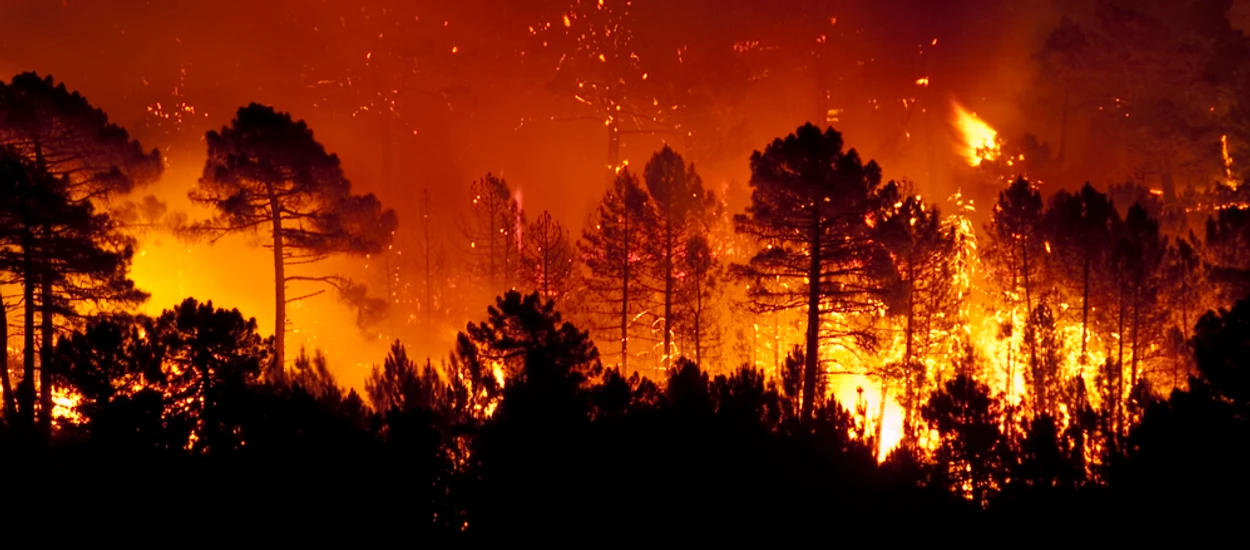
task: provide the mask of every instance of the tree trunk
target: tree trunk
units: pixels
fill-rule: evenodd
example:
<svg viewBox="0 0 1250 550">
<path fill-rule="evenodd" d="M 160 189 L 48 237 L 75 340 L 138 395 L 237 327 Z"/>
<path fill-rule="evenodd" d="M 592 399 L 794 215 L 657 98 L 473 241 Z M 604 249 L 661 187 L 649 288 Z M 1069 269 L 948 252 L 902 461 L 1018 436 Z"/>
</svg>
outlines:
<svg viewBox="0 0 1250 550">
<path fill-rule="evenodd" d="M 1083 271 L 1082 321 L 1081 347 L 1080 364 L 1084 366 L 1087 362 L 1088 327 L 1089 307 L 1090 281 L 1090 266 L 1091 260 L 1087 246 L 1084 260 Z"/>
<path fill-rule="evenodd" d="M 0 295 L 0 339 L 5 345 L 3 362 L 0 362 L 0 389 L 3 393 L 3 407 L 5 422 L 11 426 L 17 421 L 16 398 L 14 394 L 9 370 L 7 346 L 8 339 L 7 306 Z"/>
<path fill-rule="evenodd" d="M 674 255 L 672 219 L 670 214 L 665 221 L 665 279 L 664 302 L 664 366 L 666 371 L 671 368 L 672 360 L 671 354 L 672 332 L 673 271 Z"/>
<path fill-rule="evenodd" d="M 18 389 L 19 410 L 25 427 L 31 427 L 34 421 L 35 385 L 35 317 L 36 313 L 35 296 L 35 288 L 38 278 L 35 273 L 33 239 L 28 233 L 23 244 L 24 278 L 23 277 L 24 304 L 23 339 L 24 343 L 23 358 L 23 377 Z"/>
<path fill-rule="evenodd" d="M 541 251 L 541 285 L 544 298 L 551 299 L 549 275 L 549 252 L 548 243 L 544 242 Z"/>
<path fill-rule="evenodd" d="M 902 371 L 905 377 L 904 394 L 904 404 L 906 408 L 904 415 L 904 432 L 910 437 L 914 400 L 915 386 L 913 369 L 917 362 L 914 357 L 915 352 L 913 342 L 915 334 L 914 322 L 915 318 L 915 264 L 914 266 L 915 257 L 908 259 L 908 269 L 907 308 L 905 330 L 905 351 Z M 883 378 L 883 398 L 884 400 L 885 383 Z"/>
<path fill-rule="evenodd" d="M 701 293 L 702 289 L 701 278 L 704 275 L 701 273 L 696 276 L 695 283 L 696 301 L 693 320 L 694 326 L 694 337 L 695 357 L 696 363 L 703 367 L 701 356 L 701 326 L 702 298 Z"/>
<path fill-rule="evenodd" d="M 272 214 L 273 252 L 275 296 L 274 360 L 272 365 L 275 374 L 283 372 L 284 368 L 286 312 L 285 285 L 286 281 L 283 245 L 283 235 L 280 204 L 274 189 L 270 185 L 269 192 L 270 206 Z"/>
<path fill-rule="evenodd" d="M 40 373 L 39 377 L 40 387 L 40 414 L 39 419 L 40 433 L 45 437 L 50 437 L 51 430 L 53 406 L 52 393 L 52 372 L 54 336 L 54 320 L 50 274 L 46 274 L 42 277 L 41 286 L 41 310 L 40 314 L 42 339 L 40 353 Z"/>
<path fill-rule="evenodd" d="M 882 379 L 881 393 L 876 423 L 875 434 L 875 443 L 878 449 L 874 449 L 874 456 L 880 461 L 884 459 L 882 441 L 884 422 L 884 418 L 889 387 L 888 380 Z"/>
<path fill-rule="evenodd" d="M 622 273 L 622 287 L 620 336 L 621 344 L 621 376 L 627 376 L 628 342 L 629 300 L 630 262 L 630 214 L 627 203 L 624 203 L 625 213 L 623 220 Z"/>
<path fill-rule="evenodd" d="M 1123 380 L 1123 372 L 1124 342 L 1126 335 L 1124 330 L 1125 326 L 1125 309 L 1123 291 L 1121 289 L 1119 303 L 1118 328 L 1118 359 L 1115 374 L 1115 384 L 1113 388 L 1113 401 L 1115 408 L 1115 429 L 1114 434 L 1118 439 L 1122 425 Z"/>
<path fill-rule="evenodd" d="M 1140 304 L 1140 300 L 1134 299 L 1132 318 L 1132 331 L 1131 352 L 1132 356 L 1131 363 L 1131 369 L 1129 391 L 1132 398 L 1138 379 L 1139 339 L 1140 324 L 1139 320 Z"/>
<path fill-rule="evenodd" d="M 811 258 L 808 274 L 808 284 L 809 288 L 805 367 L 802 393 L 801 420 L 805 423 L 810 422 L 814 408 L 817 377 L 819 346 L 819 314 L 821 262 L 820 200 L 816 200 L 814 205 L 809 245 Z"/>
<path fill-rule="evenodd" d="M 1026 327 L 1031 317 L 1031 282 L 1029 278 L 1030 266 L 1027 246 L 1022 241 L 1021 245 L 1023 273 L 1022 274 L 1025 297 L 1025 317 Z M 1037 365 L 1036 345 L 1032 343 L 1026 342 L 1029 348 L 1030 354 L 1031 365 Z"/>
</svg>

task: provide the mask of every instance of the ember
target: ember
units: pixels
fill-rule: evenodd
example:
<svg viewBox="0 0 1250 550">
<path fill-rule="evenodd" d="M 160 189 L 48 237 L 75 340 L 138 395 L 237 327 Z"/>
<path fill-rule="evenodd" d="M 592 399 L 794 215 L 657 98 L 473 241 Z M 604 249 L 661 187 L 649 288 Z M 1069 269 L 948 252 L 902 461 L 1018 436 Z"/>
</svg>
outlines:
<svg viewBox="0 0 1250 550">
<path fill-rule="evenodd" d="M 125 513 L 110 500 L 134 492 L 151 508 L 238 503 L 223 527 L 278 512 L 363 514 L 361 525 L 410 526 L 420 535 L 490 538 L 536 533 L 666 529 L 671 521 L 698 532 L 822 533 L 836 525 L 905 525 L 936 517 L 1070 521 L 1095 504 L 1135 517 L 1245 492 L 1250 322 L 1250 198 L 1241 173 L 1250 139 L 1250 28 L 1242 2 L 1134 2 L 1127 0 L 940 2 L 569 0 L 371 0 L 170 2 L 9 0 L 0 14 L 0 204 L 0 307 L 8 360 L 0 372 L 0 465 L 15 478 L 0 494 L 75 495 L 58 513 Z M 348 503 L 406 502 L 399 513 Z"/>
</svg>

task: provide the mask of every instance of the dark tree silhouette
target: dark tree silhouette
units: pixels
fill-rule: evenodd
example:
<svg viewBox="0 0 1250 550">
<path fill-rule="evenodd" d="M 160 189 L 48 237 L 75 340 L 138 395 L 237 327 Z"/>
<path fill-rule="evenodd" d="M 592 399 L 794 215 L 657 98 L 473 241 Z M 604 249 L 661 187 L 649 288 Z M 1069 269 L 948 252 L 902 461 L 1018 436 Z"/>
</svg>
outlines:
<svg viewBox="0 0 1250 550">
<path fill-rule="evenodd" d="M 635 320 L 646 311 L 645 306 L 652 294 L 650 289 L 641 283 L 651 260 L 645 255 L 644 242 L 652 217 L 648 205 L 648 197 L 633 174 L 626 167 L 617 175 L 613 188 L 606 193 L 589 221 L 578 246 L 582 258 L 587 268 L 587 287 L 594 297 L 588 301 L 590 316 L 595 320 L 597 329 L 619 331 L 620 355 L 619 367 L 622 373 L 628 373 L 629 343 L 634 334 Z"/>
<path fill-rule="evenodd" d="M 1077 195 L 1061 190 L 1054 195 L 1045 214 L 1043 230 L 1052 246 L 1055 261 L 1051 264 L 1062 289 L 1068 295 L 1078 296 L 1081 304 L 1079 311 L 1082 330 L 1080 357 L 1083 362 L 1088 360 L 1088 348 L 1093 301 L 1104 297 L 1108 272 L 1112 231 L 1120 221 L 1115 208 L 1107 196 L 1096 190 L 1087 182 Z"/>
<path fill-rule="evenodd" d="M 280 387 L 286 387 L 297 388 L 315 398 L 319 398 L 333 392 L 339 391 L 339 386 L 334 375 L 329 368 L 327 358 L 324 352 L 318 348 L 311 357 L 305 348 L 301 347 L 300 352 L 293 361 L 291 368 L 280 371 L 271 371 L 266 373 L 266 381 Z"/>
<path fill-rule="evenodd" d="M 523 263 L 527 286 L 541 295 L 544 299 L 555 300 L 564 300 L 572 289 L 573 276 L 577 267 L 574 263 L 574 252 L 566 229 L 545 210 L 537 219 L 526 227 Z"/>
<path fill-rule="evenodd" d="M 946 482 L 952 491 L 971 500 L 981 507 L 987 506 L 994 495 L 1003 488 L 1005 438 L 999 427 L 1002 420 L 1002 405 L 991 396 L 987 387 L 968 376 L 961 374 L 933 393 L 922 410 L 922 415 L 931 428 L 939 432 L 941 439 L 934 457 L 940 468 L 940 478 Z"/>
<path fill-rule="evenodd" d="M 662 364 L 666 370 L 672 363 L 672 344 L 678 295 L 678 277 L 684 278 L 683 267 L 687 253 L 685 246 L 691 234 L 697 231 L 698 223 L 715 202 L 705 189 L 693 165 L 687 165 L 681 156 L 666 145 L 662 150 L 654 154 L 644 168 L 644 180 L 651 199 L 653 224 L 649 225 L 646 243 L 648 257 L 654 258 L 652 278 L 655 282 L 655 290 L 662 302 L 663 349 Z"/>
<path fill-rule="evenodd" d="M 147 297 L 126 277 L 133 251 L 133 239 L 120 234 L 116 225 L 106 214 L 96 213 L 90 201 L 70 201 L 67 178 L 52 175 L 10 152 L 0 152 L 0 196 L 5 211 L 0 222 L 0 271 L 23 288 L 24 324 L 24 358 L 23 379 L 16 393 L 19 403 L 14 412 L 28 422 L 35 420 L 35 314 L 40 313 L 43 338 L 39 374 L 39 422 L 46 436 L 51 424 L 52 396 L 51 369 L 54 331 L 53 316 L 77 320 L 76 305 L 89 302 L 100 310 L 115 305 L 134 305 Z"/>
<path fill-rule="evenodd" d="M 587 333 L 564 321 L 551 300 L 544 300 L 536 293 L 524 296 L 515 291 L 509 291 L 488 309 L 488 320 L 478 323 L 470 323 L 458 337 L 456 354 L 481 378 L 489 377 L 498 381 L 493 391 L 515 387 L 526 396 L 536 397 L 547 393 L 567 397 L 575 394 L 603 374 L 598 352 Z M 524 401 L 526 407 L 557 407 L 561 404 Z M 520 403 L 520 396 L 513 403 Z"/>
<path fill-rule="evenodd" d="M 146 154 L 137 141 L 131 140 L 125 130 L 109 122 L 107 115 L 93 106 L 82 96 L 55 82 L 50 76 L 41 78 L 36 73 L 21 73 L 7 83 L 0 83 L 0 146 L 30 162 L 36 170 L 57 176 L 59 192 L 70 202 L 81 202 L 96 198 L 107 198 L 128 192 L 136 186 L 156 181 L 164 170 L 161 158 L 156 149 Z M 63 313 L 66 308 L 57 309 L 58 301 L 50 278 L 27 284 L 38 284 L 40 325 L 42 337 L 43 360 L 47 361 L 54 346 L 55 317 Z M 46 407 L 51 405 L 51 389 L 49 384 L 40 387 L 40 400 Z M 53 239 L 53 227 L 40 227 L 43 240 Z M 48 427 L 49 418 L 40 420 L 44 427 Z"/>
<path fill-rule="evenodd" d="M 898 289 L 893 294 L 891 313 L 902 321 L 903 354 L 899 376 L 903 380 L 891 380 L 888 371 L 883 377 L 883 393 L 893 383 L 902 382 L 900 402 L 904 409 L 904 434 L 910 444 L 916 430 L 916 413 L 929 390 L 930 376 L 925 362 L 943 343 L 934 334 L 952 334 L 960 318 L 961 298 L 957 280 L 957 257 L 960 237 L 955 227 L 943 224 L 941 215 L 936 205 L 926 205 L 921 197 L 891 182 L 882 195 L 887 197 L 903 192 L 908 196 L 895 198 L 886 218 L 877 228 L 880 239 L 890 250 L 899 274 Z"/>
<path fill-rule="evenodd" d="M 684 257 L 682 268 L 683 279 L 679 287 L 679 294 L 682 322 L 677 331 L 693 341 L 693 357 L 696 364 L 704 365 L 705 351 L 715 339 L 718 318 L 717 299 L 723 296 L 720 289 L 723 268 L 708 242 L 708 236 L 700 234 L 689 237 L 683 247 Z"/>
<path fill-rule="evenodd" d="M 153 320 L 147 335 L 159 348 L 160 368 L 144 374 L 146 381 L 165 396 L 165 416 L 188 430 L 185 441 L 191 450 L 202 453 L 228 451 L 240 444 L 239 436 L 233 428 L 237 425 L 224 411 L 253 382 L 257 380 L 265 363 L 270 359 L 271 342 L 258 336 L 255 319 L 245 319 L 238 310 L 217 309 L 209 302 L 201 303 L 189 298 L 172 309 L 167 310 Z"/>
<path fill-rule="evenodd" d="M 1000 192 L 991 220 L 986 229 L 989 236 L 989 242 L 984 254 L 991 282 L 1009 307 L 1022 307 L 1024 320 L 1030 319 L 1034 302 L 1040 295 L 1039 291 L 1043 286 L 1043 257 L 1045 250 L 1042 228 L 1043 204 L 1041 195 L 1025 178 L 1017 178 L 1011 186 Z M 1014 380 L 1016 366 L 1009 358 L 1007 366 L 1007 380 Z M 1028 348 L 1030 361 L 1036 363 L 1037 347 L 1029 344 Z"/>
<path fill-rule="evenodd" d="M 1160 233 L 1158 222 L 1149 216 L 1141 204 L 1133 204 L 1116 234 L 1116 244 L 1111 252 L 1116 296 L 1116 333 L 1120 335 L 1117 354 L 1118 372 L 1115 378 L 1115 404 L 1140 408 L 1142 404 L 1136 393 L 1146 361 L 1153 359 L 1153 348 L 1161 348 L 1164 322 L 1158 296 L 1162 286 L 1163 271 L 1167 242 Z M 1130 357 L 1128 378 L 1124 378 L 1126 343 Z M 1123 400 L 1123 391 L 1135 392 L 1128 403 Z M 1117 420 L 1119 433 L 1123 433 L 1127 427 L 1122 425 L 1122 420 Z"/>
<path fill-rule="evenodd" d="M 78 93 L 67 90 L 63 83 L 56 83 L 50 76 L 41 78 L 35 73 L 21 73 L 8 83 L 0 83 L 0 145 L 8 147 L 40 168 L 56 175 L 69 177 L 68 195 L 74 200 L 127 193 L 137 186 L 154 182 L 160 178 L 164 167 L 158 150 L 145 152 L 137 141 L 131 140 L 124 129 L 109 122 L 107 115 Z"/>
<path fill-rule="evenodd" d="M 435 408 L 440 399 L 443 385 L 433 367 L 427 363 L 423 369 L 409 359 L 405 347 L 397 341 L 392 344 L 390 352 L 381 367 L 375 366 L 366 381 L 366 394 L 373 409 L 379 414 L 386 415 L 391 411 L 402 412 L 421 408 L 431 410 Z"/>
<path fill-rule="evenodd" d="M 489 174 L 472 183 L 471 217 L 463 229 L 468 242 L 472 266 L 484 292 L 491 296 L 509 289 L 514 284 L 520 261 L 518 231 L 523 225 L 522 213 L 505 180 Z"/>
<path fill-rule="evenodd" d="M 876 240 L 871 225 L 879 214 L 880 170 L 874 162 L 863 164 L 856 150 L 843 151 L 842 135 L 831 128 L 823 132 L 809 123 L 784 139 L 777 139 L 764 150 L 752 154 L 752 198 L 746 214 L 735 216 L 735 229 L 756 239 L 760 247 L 747 265 L 734 265 L 737 274 L 750 282 L 750 296 L 757 309 L 764 311 L 804 309 L 807 315 L 806 364 L 804 369 L 802 418 L 810 418 L 814 407 L 818 371 L 819 341 L 822 336 L 848 340 L 855 346 L 870 347 L 873 343 L 872 335 L 861 327 L 832 323 L 823 329 L 820 315 L 835 312 L 844 314 L 877 311 L 886 281 L 893 270 L 889 256 Z"/>
<path fill-rule="evenodd" d="M 193 201 L 213 207 L 217 214 L 212 220 L 194 225 L 193 230 L 218 237 L 229 233 L 268 230 L 273 257 L 275 296 L 275 338 L 274 369 L 285 368 L 286 304 L 323 292 L 288 298 L 285 291 L 290 282 L 319 282 L 331 285 L 362 312 L 360 322 L 368 322 L 386 302 L 368 299 L 362 286 L 341 276 L 288 275 L 287 268 L 316 262 L 335 254 L 365 255 L 379 253 L 392 238 L 397 222 L 393 211 L 384 209 L 374 195 L 352 195 L 350 182 L 344 177 L 337 155 L 327 153 L 306 124 L 268 106 L 254 103 L 239 109 L 231 125 L 207 134 L 208 156 L 201 179 L 189 194 Z"/>
</svg>

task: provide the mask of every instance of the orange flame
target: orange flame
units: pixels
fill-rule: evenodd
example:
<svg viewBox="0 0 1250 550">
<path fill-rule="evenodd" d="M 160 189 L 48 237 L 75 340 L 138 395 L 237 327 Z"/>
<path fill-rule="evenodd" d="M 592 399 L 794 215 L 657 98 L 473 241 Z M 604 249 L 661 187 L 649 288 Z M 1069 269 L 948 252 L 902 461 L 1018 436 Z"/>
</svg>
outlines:
<svg viewBox="0 0 1250 550">
<path fill-rule="evenodd" d="M 963 138 L 963 148 L 962 153 L 971 166 L 979 166 L 983 160 L 995 160 L 1001 155 L 1001 144 L 996 131 L 974 113 L 965 110 L 959 103 L 951 100 L 955 116 L 953 123 Z"/>
</svg>

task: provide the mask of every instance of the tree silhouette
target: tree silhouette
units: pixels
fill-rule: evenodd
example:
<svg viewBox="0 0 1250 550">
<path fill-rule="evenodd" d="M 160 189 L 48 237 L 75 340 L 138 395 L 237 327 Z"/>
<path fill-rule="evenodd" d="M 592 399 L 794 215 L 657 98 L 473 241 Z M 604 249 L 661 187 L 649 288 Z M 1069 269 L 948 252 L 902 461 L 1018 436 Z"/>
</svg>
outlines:
<svg viewBox="0 0 1250 550">
<path fill-rule="evenodd" d="M 392 344 L 390 352 L 381 367 L 375 366 L 366 381 L 366 394 L 373 409 L 379 414 L 386 415 L 392 411 L 403 412 L 417 409 L 434 410 L 442 397 L 443 385 L 433 367 L 427 363 L 424 368 L 420 368 L 408 358 L 407 352 L 403 345 L 397 341 Z"/>
<path fill-rule="evenodd" d="M 164 168 L 157 150 L 145 153 L 137 141 L 132 141 L 125 130 L 109 122 L 107 115 L 93 106 L 82 96 L 55 82 L 50 76 L 41 78 L 35 73 L 21 73 L 7 83 L 0 83 L 0 146 L 6 148 L 6 155 L 16 155 L 31 163 L 35 170 L 56 176 L 60 193 L 70 202 L 81 202 L 96 198 L 107 198 L 128 192 L 136 186 L 152 182 L 160 177 Z M 53 281 L 46 277 L 43 281 L 32 281 L 27 284 L 38 284 L 40 325 L 45 362 L 54 347 L 55 317 L 66 310 L 54 295 Z M 40 389 L 40 401 L 50 408 L 51 400 L 50 383 Z M 53 238 L 54 228 L 46 226 L 39 228 L 45 241 Z M 33 359 L 27 358 L 25 370 L 33 375 Z M 51 420 L 47 418 L 40 420 L 46 430 Z M 35 311 L 28 308 L 27 315 L 33 315 Z M 33 265 L 37 261 L 31 257 L 28 262 Z"/>
<path fill-rule="evenodd" d="M 1116 331 L 1120 336 L 1117 355 L 1118 372 L 1115 378 L 1115 404 L 1126 406 L 1141 406 L 1137 397 L 1126 403 L 1123 396 L 1124 391 L 1136 392 L 1144 361 L 1152 358 L 1150 350 L 1160 346 L 1163 335 L 1163 321 L 1158 299 L 1162 281 L 1162 270 L 1167 245 L 1159 230 L 1158 222 L 1148 216 L 1145 209 L 1140 204 L 1133 204 L 1116 234 L 1112 257 L 1117 298 Z M 1124 377 L 1126 343 L 1130 357 L 1128 378 Z M 1121 434 L 1125 429 L 1120 419 L 1116 421 Z M 1122 409 L 1116 408 L 1117 419 Z"/>
<path fill-rule="evenodd" d="M 489 173 L 472 184 L 471 218 L 463 229 L 468 240 L 472 265 L 483 291 L 492 296 L 508 289 L 514 284 L 520 261 L 518 231 L 523 225 L 523 215 L 505 180 L 496 177 Z"/>
<path fill-rule="evenodd" d="M 1053 418 L 1057 417 L 1057 403 L 1054 396 L 1062 385 L 1060 378 L 1062 357 L 1064 353 L 1063 343 L 1055 317 L 1047 299 L 1041 299 L 1026 322 L 1024 339 L 1036 352 L 1031 359 L 1027 373 L 1035 419 L 1043 417 Z"/>
<path fill-rule="evenodd" d="M 613 188 L 606 192 L 588 223 L 578 244 L 579 251 L 588 271 L 586 283 L 593 298 L 587 301 L 592 319 L 606 321 L 596 327 L 602 330 L 619 330 L 620 356 L 619 366 L 621 373 L 628 373 L 629 343 L 634 334 L 635 320 L 646 311 L 645 306 L 653 292 L 641 282 L 652 260 L 645 254 L 644 243 L 652 215 L 648 207 L 648 196 L 628 167 L 618 173 Z"/>
<path fill-rule="evenodd" d="M 922 415 L 931 428 L 938 431 L 941 436 L 939 447 L 935 452 L 935 458 L 951 490 L 983 507 L 987 506 L 990 500 L 1003 486 L 1005 439 L 1000 429 L 1002 407 L 998 400 L 990 396 L 988 387 L 961 373 L 934 392 L 922 410 Z"/>
<path fill-rule="evenodd" d="M 0 270 L 23 288 L 24 326 L 24 358 L 23 379 L 16 393 L 19 403 L 6 403 L 27 422 L 35 420 L 35 315 L 38 310 L 41 319 L 42 335 L 39 380 L 40 425 L 46 435 L 51 425 L 52 395 L 51 363 L 54 346 L 54 316 L 77 320 L 77 304 L 90 303 L 100 311 L 114 305 L 134 305 L 147 297 L 126 277 L 133 251 L 133 239 L 120 234 L 117 225 L 105 214 L 96 213 L 90 201 L 71 201 L 68 195 L 69 178 L 54 176 L 10 152 L 0 152 L 0 195 L 6 213 L 0 215 Z"/>
<path fill-rule="evenodd" d="M 474 371 L 503 381 L 503 389 L 518 388 L 514 404 L 526 407 L 559 407 L 570 403 L 547 403 L 522 398 L 559 397 L 566 400 L 603 373 L 598 352 L 587 333 L 564 321 L 551 300 L 544 300 L 536 293 L 524 296 L 515 291 L 509 291 L 488 309 L 488 320 L 478 323 L 470 323 L 458 337 L 457 354 L 468 363 L 476 365 Z M 507 410 L 508 403 L 505 399 L 503 412 Z"/>
<path fill-rule="evenodd" d="M 1043 287 L 1043 256 L 1046 250 L 1042 230 L 1043 205 L 1040 193 L 1025 178 L 1018 178 L 1008 188 L 1000 192 L 991 220 L 986 229 L 990 240 L 985 252 L 985 262 L 992 282 L 1010 308 L 1023 308 L 1023 318 L 1027 321 L 1031 316 L 1034 301 L 1038 298 Z M 1028 348 L 1030 361 L 1036 363 L 1037 347 L 1029 344 Z M 1009 381 L 1014 379 L 1014 365 L 1009 359 L 1007 377 Z"/>
<path fill-rule="evenodd" d="M 35 73 L 23 73 L 16 76 L 8 83 L 0 83 L 0 145 L 9 148 L 41 169 L 69 179 L 68 195 L 74 200 L 123 194 L 140 185 L 156 182 L 164 171 L 161 156 L 155 149 L 145 153 L 138 142 L 131 139 L 124 129 L 109 122 L 107 115 L 78 93 L 67 90 L 63 83 L 55 83 L 51 76 L 41 78 Z"/>
<path fill-rule="evenodd" d="M 951 334 L 960 317 L 961 298 L 957 280 L 958 234 L 955 227 L 943 224 L 941 214 L 936 205 L 926 205 L 918 194 L 907 193 L 906 197 L 897 197 L 885 220 L 877 228 L 880 239 L 890 250 L 899 274 L 899 282 L 891 313 L 902 321 L 903 355 L 901 359 L 902 394 L 900 402 L 904 409 L 904 431 L 909 438 L 915 434 L 916 414 L 921 404 L 922 396 L 927 395 L 930 378 L 926 362 L 942 343 L 933 334 Z M 882 195 L 887 196 L 906 191 L 892 181 Z M 883 375 L 883 392 L 890 383 L 900 382 Z"/>
<path fill-rule="evenodd" d="M 566 298 L 571 290 L 572 279 L 575 272 L 574 253 L 569 240 L 568 231 L 545 210 L 537 220 L 528 225 L 525 232 L 524 265 L 527 286 L 540 294 L 544 299 L 554 300 Z"/>
<path fill-rule="evenodd" d="M 286 304 L 323 292 L 288 298 L 285 291 L 290 282 L 317 282 L 329 284 L 362 312 L 360 321 L 368 321 L 385 302 L 367 299 L 363 287 L 341 276 L 287 275 L 287 268 L 316 262 L 335 254 L 369 255 L 379 253 L 391 239 L 397 223 L 394 211 L 384 209 L 374 195 L 352 195 L 350 182 L 344 177 L 337 155 L 327 153 L 306 124 L 268 106 L 254 103 L 239 109 L 231 125 L 207 134 L 208 156 L 201 179 L 189 194 L 193 201 L 213 207 L 217 214 L 212 220 L 194 225 L 194 230 L 219 237 L 229 233 L 268 230 L 273 257 L 275 296 L 275 338 L 274 369 L 285 367 Z"/>
<path fill-rule="evenodd" d="M 872 334 L 862 327 L 837 322 L 822 330 L 821 315 L 834 312 L 842 314 L 877 311 L 885 280 L 893 269 L 889 256 L 875 239 L 871 226 L 879 212 L 880 170 L 874 162 L 863 164 L 855 149 L 844 152 L 841 134 L 831 128 L 823 132 L 809 123 L 784 139 L 777 139 L 760 152 L 752 154 L 752 199 L 745 215 L 734 216 L 737 231 L 754 237 L 761 247 L 746 265 L 734 265 L 737 274 L 751 282 L 750 299 L 761 312 L 803 308 L 807 313 L 806 360 L 804 371 L 802 418 L 809 419 L 814 408 L 818 370 L 819 340 L 822 336 L 849 340 L 852 345 L 869 348 L 873 343 Z"/>
<path fill-rule="evenodd" d="M 679 290 L 679 298 L 683 320 L 678 332 L 693 340 L 694 351 L 693 357 L 696 364 L 704 365 L 705 350 L 710 348 L 709 344 L 715 340 L 718 317 L 717 304 L 718 298 L 724 298 L 721 290 L 722 266 L 709 245 L 707 235 L 696 234 L 688 238 L 684 246 L 683 277 Z"/>
<path fill-rule="evenodd" d="M 160 369 L 145 373 L 145 379 L 165 395 L 165 415 L 190 430 L 185 440 L 193 451 L 203 453 L 233 449 L 239 443 L 234 424 L 224 410 L 252 382 L 258 379 L 262 368 L 269 359 L 271 343 L 257 335 L 255 319 L 244 319 L 238 310 L 215 309 L 211 302 L 200 303 L 190 298 L 154 319 L 147 335 L 160 349 Z"/>
<path fill-rule="evenodd" d="M 649 257 L 654 258 L 652 279 L 656 281 L 655 290 L 662 302 L 663 349 L 662 364 L 666 370 L 673 360 L 672 339 L 676 323 L 674 306 L 678 304 L 678 279 L 686 276 L 682 269 L 688 252 L 685 247 L 690 236 L 697 228 L 697 224 L 715 202 L 705 189 L 693 165 L 687 165 L 679 154 L 666 146 L 662 150 L 654 154 L 644 168 L 644 178 L 651 200 L 654 224 L 650 224 L 646 242 Z"/>
<path fill-rule="evenodd" d="M 1087 182 L 1076 195 L 1060 189 L 1053 197 L 1045 214 L 1044 231 L 1051 243 L 1056 260 L 1053 264 L 1061 286 L 1067 294 L 1079 296 L 1082 333 L 1080 357 L 1083 362 L 1088 360 L 1091 314 L 1095 307 L 1092 301 L 1104 297 L 1109 265 L 1112 233 L 1119 220 L 1114 204 Z"/>
</svg>

